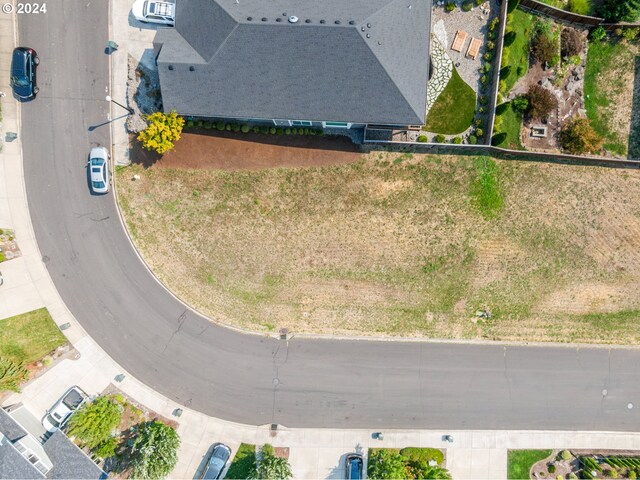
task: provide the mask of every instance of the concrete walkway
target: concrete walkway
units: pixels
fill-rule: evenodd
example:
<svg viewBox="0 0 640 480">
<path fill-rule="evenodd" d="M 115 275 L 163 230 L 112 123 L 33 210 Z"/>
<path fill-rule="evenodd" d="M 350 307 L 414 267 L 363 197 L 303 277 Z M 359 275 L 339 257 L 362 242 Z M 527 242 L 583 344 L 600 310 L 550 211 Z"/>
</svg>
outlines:
<svg viewBox="0 0 640 480">
<path fill-rule="evenodd" d="M 235 452 L 240 442 L 290 447 L 290 460 L 295 478 L 343 478 L 345 454 L 354 451 L 366 452 L 369 447 L 394 447 L 417 446 L 446 448 L 447 465 L 455 479 L 476 478 L 506 478 L 507 448 L 595 448 L 640 449 L 640 434 L 556 432 L 450 431 L 385 431 L 384 440 L 373 440 L 371 430 L 346 430 L 290 429 L 280 426 L 276 436 L 272 438 L 267 425 L 259 427 L 232 423 L 206 416 L 176 404 L 122 370 L 88 335 L 68 310 L 59 296 L 42 261 L 34 236 L 28 209 L 22 165 L 20 136 L 12 142 L 3 141 L 7 132 L 20 132 L 20 112 L 18 103 L 13 99 L 7 83 L 11 51 L 14 44 L 15 23 L 12 15 L 1 15 L 0 21 L 0 89 L 8 94 L 1 99 L 3 116 L 1 132 L 3 142 L 0 157 L 0 228 L 14 228 L 23 256 L 0 265 L 6 283 L 0 289 L 0 319 L 46 306 L 57 324 L 71 323 L 71 327 L 63 332 L 81 355 L 75 360 L 63 360 L 43 375 L 26 386 L 21 394 L 12 395 L 2 404 L 7 405 L 21 401 L 37 416 L 42 416 L 69 386 L 76 384 L 90 394 L 97 394 L 113 382 L 115 376 L 122 373 L 126 378 L 116 385 L 133 399 L 164 416 L 170 418 L 177 407 L 183 408 L 184 412 L 177 420 L 182 441 L 178 464 L 172 476 L 176 478 L 193 478 L 201 468 L 207 451 L 212 443 L 219 441 L 226 442 Z M 119 51 L 113 53 L 111 95 L 116 99 L 125 98 L 127 54 L 147 59 L 154 30 L 140 27 L 129 16 L 130 0 L 113 0 L 111 14 L 112 38 L 120 45 Z M 114 157 L 127 158 L 127 139 L 123 121 L 113 125 Z M 443 443 L 442 435 L 446 433 L 454 435 L 454 444 Z"/>
</svg>

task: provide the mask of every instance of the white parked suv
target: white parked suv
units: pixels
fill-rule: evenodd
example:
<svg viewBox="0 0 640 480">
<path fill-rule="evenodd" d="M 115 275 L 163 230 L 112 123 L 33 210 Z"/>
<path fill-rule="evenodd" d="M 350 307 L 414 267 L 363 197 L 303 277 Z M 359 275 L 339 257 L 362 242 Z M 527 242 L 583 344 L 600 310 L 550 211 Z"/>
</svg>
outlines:
<svg viewBox="0 0 640 480">
<path fill-rule="evenodd" d="M 132 13 L 135 18 L 140 21 L 143 22 L 155 23 L 164 25 L 173 26 L 175 21 L 175 3 L 168 1 L 144 0 L 135 0 L 135 1 L 132 7 Z"/>
<path fill-rule="evenodd" d="M 41 422 L 48 432 L 54 432 L 64 426 L 71 417 L 74 412 L 78 410 L 83 403 L 87 401 L 88 395 L 77 386 L 72 386 L 48 411 Z"/>
</svg>

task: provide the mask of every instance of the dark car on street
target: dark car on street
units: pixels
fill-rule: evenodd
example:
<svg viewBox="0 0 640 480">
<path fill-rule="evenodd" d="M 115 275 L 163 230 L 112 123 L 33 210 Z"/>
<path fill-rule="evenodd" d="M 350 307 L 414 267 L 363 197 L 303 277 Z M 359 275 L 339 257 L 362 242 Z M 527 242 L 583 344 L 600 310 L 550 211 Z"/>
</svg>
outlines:
<svg viewBox="0 0 640 480">
<path fill-rule="evenodd" d="M 346 473 L 345 478 L 349 480 L 359 480 L 363 478 L 362 474 L 363 472 L 363 457 L 359 454 L 353 453 L 347 455 L 346 460 Z"/>
<path fill-rule="evenodd" d="M 214 445 L 212 453 L 202 474 L 201 479 L 209 480 L 213 480 L 221 478 L 221 475 L 231 455 L 231 451 L 229 447 L 223 444 L 219 443 Z"/>
<path fill-rule="evenodd" d="M 39 90 L 36 83 L 36 67 L 39 63 L 39 59 L 34 49 L 23 47 L 18 47 L 13 50 L 10 77 L 10 84 L 16 96 L 22 99 L 33 99 Z"/>
</svg>

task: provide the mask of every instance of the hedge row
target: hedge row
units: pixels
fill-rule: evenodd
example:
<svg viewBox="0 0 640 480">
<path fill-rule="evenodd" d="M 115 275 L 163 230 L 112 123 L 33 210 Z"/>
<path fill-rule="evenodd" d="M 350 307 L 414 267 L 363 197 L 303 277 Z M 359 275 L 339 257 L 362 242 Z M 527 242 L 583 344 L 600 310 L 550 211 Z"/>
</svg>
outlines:
<svg viewBox="0 0 640 480">
<path fill-rule="evenodd" d="M 255 133 L 285 135 L 313 135 L 322 136 L 324 130 L 306 127 L 289 127 L 285 128 L 272 126 L 257 126 L 251 127 L 247 124 L 231 123 L 221 122 L 223 121 L 214 122 L 203 120 L 187 120 L 185 126 L 188 129 L 214 129 L 220 131 L 229 131 L 247 133 L 251 132 Z"/>
</svg>

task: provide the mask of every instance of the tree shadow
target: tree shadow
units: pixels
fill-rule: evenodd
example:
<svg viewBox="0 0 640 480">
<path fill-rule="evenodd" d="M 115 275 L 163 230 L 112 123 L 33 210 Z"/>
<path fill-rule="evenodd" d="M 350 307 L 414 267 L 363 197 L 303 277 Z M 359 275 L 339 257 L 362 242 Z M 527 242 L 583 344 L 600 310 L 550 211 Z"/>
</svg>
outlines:
<svg viewBox="0 0 640 480">
<path fill-rule="evenodd" d="M 634 75 L 634 86 L 632 102 L 631 118 L 629 139 L 628 158 L 631 159 L 640 159 L 640 56 L 635 56 Z"/>
</svg>

